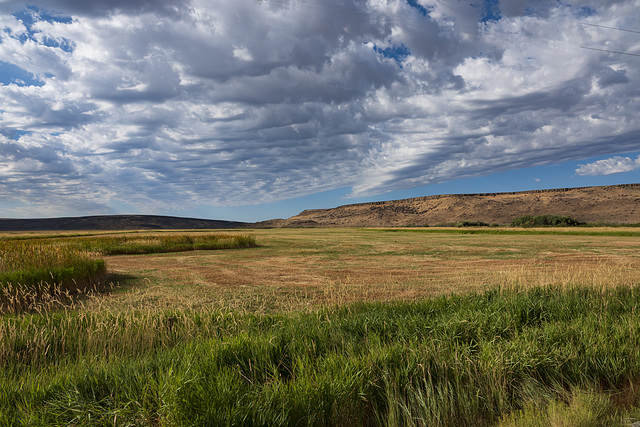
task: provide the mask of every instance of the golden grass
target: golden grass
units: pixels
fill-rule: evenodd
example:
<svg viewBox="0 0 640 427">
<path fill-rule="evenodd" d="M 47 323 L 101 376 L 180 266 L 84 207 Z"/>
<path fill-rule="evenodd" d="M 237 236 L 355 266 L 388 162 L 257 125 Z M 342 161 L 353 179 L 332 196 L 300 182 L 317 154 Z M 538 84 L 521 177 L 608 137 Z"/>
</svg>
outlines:
<svg viewBox="0 0 640 427">
<path fill-rule="evenodd" d="M 428 234 L 416 232 L 389 233 L 355 229 L 272 229 L 250 231 L 260 246 L 240 251 L 199 251 L 183 253 L 114 256 L 106 257 L 107 269 L 116 291 L 89 300 L 103 308 L 122 310 L 151 308 L 158 309 L 194 309 L 206 307 L 221 307 L 254 312 L 312 310 L 321 306 L 364 301 L 412 300 L 452 293 L 480 292 L 488 288 L 525 289 L 537 286 L 566 286 L 583 285 L 602 288 L 640 284 L 640 238 L 627 236 L 537 235 Z M 136 232 L 136 239 L 155 243 L 160 237 L 182 232 Z"/>
<path fill-rule="evenodd" d="M 372 232 L 354 229 L 275 229 L 251 231 L 260 247 L 241 251 L 202 251 L 172 254 L 106 257 L 108 271 L 118 274 L 126 290 L 108 296 L 108 304 L 125 309 L 137 307 L 180 308 L 222 307 L 261 312 L 276 310 L 312 310 L 320 306 L 362 301 L 411 300 L 452 293 L 481 291 L 497 287 L 524 289 L 540 285 L 561 286 L 582 285 L 600 287 L 640 284 L 640 238 L 608 236 L 550 236 L 468 235 Z"/>
</svg>

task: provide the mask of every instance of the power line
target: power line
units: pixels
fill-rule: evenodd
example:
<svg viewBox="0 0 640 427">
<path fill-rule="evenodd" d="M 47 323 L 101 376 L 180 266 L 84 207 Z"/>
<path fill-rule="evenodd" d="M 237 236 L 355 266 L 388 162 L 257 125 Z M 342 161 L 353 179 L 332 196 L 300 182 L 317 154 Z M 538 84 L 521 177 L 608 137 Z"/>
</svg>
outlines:
<svg viewBox="0 0 640 427">
<path fill-rule="evenodd" d="M 344 1 L 337 2 L 317 0 L 259 0 L 257 1 L 279 4 L 285 6 L 291 6 L 295 7 L 296 3 L 304 5 L 304 7 L 311 9 L 340 13 L 359 13 L 356 9 L 345 7 Z M 636 34 L 640 34 L 640 30 L 636 30 L 612 26 L 602 25 L 578 20 L 560 19 L 560 21 L 569 22 L 584 26 L 588 26 L 603 29 L 612 30 Z M 583 49 L 602 52 L 631 56 L 640 57 L 640 54 L 627 52 L 610 50 L 587 46 L 581 46 L 577 43 L 570 43 Z M 411 17 L 403 16 L 401 20 L 403 26 L 418 28 L 422 23 L 422 19 L 412 16 Z M 508 8 L 500 7 L 500 12 L 505 12 L 517 17 L 522 16 L 529 16 Z M 468 3 L 468 6 L 476 8 L 482 6 L 472 3 Z M 460 27 L 460 25 L 455 26 Z"/>
<path fill-rule="evenodd" d="M 615 30 L 623 32 L 627 32 L 631 33 L 640 34 L 640 31 L 616 27 L 602 25 L 590 23 L 582 21 L 568 20 L 564 20 L 562 21 L 577 23 L 580 25 L 596 27 L 599 28 Z"/>
<path fill-rule="evenodd" d="M 629 29 L 625 28 L 610 26 L 602 25 L 579 20 L 563 19 L 558 19 L 565 22 L 569 22 L 576 23 L 580 25 L 588 26 L 619 31 L 640 34 L 640 30 Z M 514 9 L 500 5 L 498 9 L 501 13 L 505 12 L 513 16 L 521 17 L 524 16 L 529 16 L 522 12 Z M 485 6 L 475 3 L 470 3 L 467 5 L 477 8 L 481 8 Z M 457 0 L 459 2 L 463 0 Z"/>
<path fill-rule="evenodd" d="M 290 6 L 299 3 L 317 7 L 329 11 L 336 11 L 342 8 L 341 12 L 355 12 L 355 10 L 345 10 L 345 6 L 344 2 L 337 2 L 317 0 L 256 0 L 267 3 L 273 3 Z M 562 21 L 575 23 L 580 25 L 631 33 L 640 34 L 640 30 L 631 29 L 597 24 L 579 20 L 559 19 Z M 509 16 L 527 16 L 524 13 L 500 6 L 498 10 L 512 14 Z M 482 6 L 474 3 L 469 3 L 468 6 L 478 8 Z M 462 0 L 458 0 L 459 3 Z"/>
<path fill-rule="evenodd" d="M 580 48 L 590 50 L 603 52 L 612 53 L 631 56 L 640 57 L 640 54 L 631 53 L 627 52 L 616 51 L 603 49 L 585 46 L 580 46 Z"/>
</svg>

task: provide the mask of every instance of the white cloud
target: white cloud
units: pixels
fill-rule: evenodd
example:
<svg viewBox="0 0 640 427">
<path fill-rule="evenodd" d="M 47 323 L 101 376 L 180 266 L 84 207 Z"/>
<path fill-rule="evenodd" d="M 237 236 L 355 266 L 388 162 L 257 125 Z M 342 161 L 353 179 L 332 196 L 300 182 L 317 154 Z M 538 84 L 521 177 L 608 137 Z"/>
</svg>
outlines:
<svg viewBox="0 0 640 427">
<path fill-rule="evenodd" d="M 610 158 L 583 165 L 579 165 L 575 172 L 579 175 L 587 175 L 591 176 L 608 175 L 619 173 L 628 172 L 640 169 L 640 156 L 634 160 L 628 157 L 615 156 Z"/>
<path fill-rule="evenodd" d="M 0 172 L 0 198 L 29 201 L 72 200 L 76 208 L 127 202 L 154 213 L 197 204 L 238 205 L 279 200 L 350 185 L 357 197 L 494 172 L 636 150 L 640 139 L 640 69 L 628 57 L 581 49 L 582 44 L 621 52 L 638 48 L 637 34 L 581 24 L 578 20 L 608 27 L 639 28 L 638 0 L 597 2 L 580 0 L 570 7 L 554 1 L 513 1 L 504 7 L 501 20 L 479 23 L 485 12 L 481 7 L 441 0 L 419 0 L 431 15 L 426 17 L 404 0 L 345 0 L 330 2 L 303 2 L 114 0 L 101 3 L 72 0 L 33 0 L 27 4 L 50 11 L 39 15 L 31 26 L 6 13 L 0 20 L 0 56 L 41 80 L 42 86 L 0 85 L 0 149 L 7 154 Z M 11 0 L 0 5 L 8 13 L 23 10 L 27 3 Z M 393 48 L 409 53 L 403 57 L 392 58 Z M 17 131 L 31 133 L 14 140 Z"/>
</svg>

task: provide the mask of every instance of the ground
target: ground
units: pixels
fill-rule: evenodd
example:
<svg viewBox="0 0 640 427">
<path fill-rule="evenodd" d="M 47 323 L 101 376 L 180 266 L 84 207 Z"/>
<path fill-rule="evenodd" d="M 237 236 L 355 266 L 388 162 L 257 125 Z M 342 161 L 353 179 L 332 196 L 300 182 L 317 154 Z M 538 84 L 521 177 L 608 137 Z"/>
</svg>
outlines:
<svg viewBox="0 0 640 427">
<path fill-rule="evenodd" d="M 240 250 L 206 251 L 138 256 L 114 256 L 106 258 L 108 269 L 123 288 L 109 298 L 115 303 L 187 308 L 221 304 L 233 308 L 243 308 L 259 311 L 311 309 L 319 305 L 364 300 L 408 300 L 455 292 L 481 291 L 489 287 L 504 286 L 527 287 L 550 284 L 557 285 L 583 283 L 598 286 L 640 283 L 640 238 L 632 236 L 438 234 L 407 230 L 389 232 L 379 229 L 273 229 L 244 231 L 255 236 L 260 247 Z M 584 229 L 592 233 L 598 229 Z"/>
</svg>

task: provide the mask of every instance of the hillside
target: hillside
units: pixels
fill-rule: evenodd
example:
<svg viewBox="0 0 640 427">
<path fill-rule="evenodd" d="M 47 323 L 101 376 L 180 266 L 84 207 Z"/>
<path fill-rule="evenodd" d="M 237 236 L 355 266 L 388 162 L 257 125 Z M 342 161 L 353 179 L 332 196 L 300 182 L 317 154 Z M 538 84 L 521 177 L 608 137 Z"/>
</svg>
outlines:
<svg viewBox="0 0 640 427">
<path fill-rule="evenodd" d="M 173 229 L 223 229 L 243 227 L 248 224 L 241 222 L 173 217 L 169 216 L 139 215 L 105 215 L 100 216 L 36 219 L 0 219 L 0 231 L 42 231 L 85 230 L 150 230 Z"/>
<path fill-rule="evenodd" d="M 419 226 L 466 221 L 480 221 L 492 224 L 508 225 L 515 218 L 526 215 L 542 215 L 549 214 L 570 216 L 585 222 L 599 222 L 625 224 L 640 224 L 640 184 L 626 184 L 624 185 L 557 189 L 500 193 L 441 195 L 390 201 L 347 205 L 329 209 L 306 210 L 288 219 L 277 219 L 256 223 L 149 215 L 114 215 L 36 219 L 0 219 L 0 231 L 132 230 L 193 229 L 225 229 L 257 227 L 379 227 L 415 225 Z"/>
<path fill-rule="evenodd" d="M 331 209 L 307 210 L 286 220 L 274 221 L 273 226 L 378 227 L 386 226 L 429 225 L 467 221 L 481 221 L 491 224 L 509 224 L 515 218 L 526 215 L 540 215 L 549 214 L 570 216 L 585 222 L 600 222 L 626 224 L 640 223 L 640 183 L 624 185 L 528 191 L 520 192 L 475 194 L 442 195 L 391 201 L 346 205 Z"/>
</svg>

